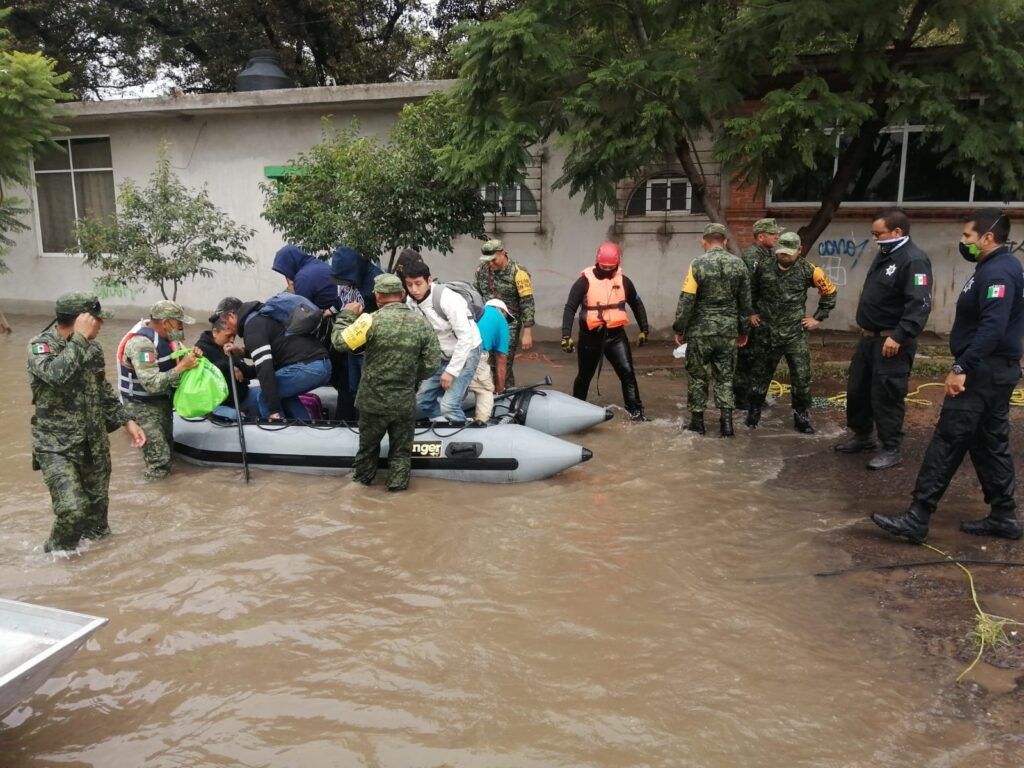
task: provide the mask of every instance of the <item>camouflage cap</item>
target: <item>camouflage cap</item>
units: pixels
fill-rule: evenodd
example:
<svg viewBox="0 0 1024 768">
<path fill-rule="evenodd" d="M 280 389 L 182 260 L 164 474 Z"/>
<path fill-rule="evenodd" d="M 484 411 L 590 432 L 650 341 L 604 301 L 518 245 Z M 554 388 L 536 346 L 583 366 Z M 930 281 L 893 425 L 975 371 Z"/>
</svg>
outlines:
<svg viewBox="0 0 1024 768">
<path fill-rule="evenodd" d="M 400 293 L 404 290 L 401 279 L 397 275 L 390 273 L 384 273 L 375 277 L 373 285 L 374 292 L 379 293 L 383 295 Z"/>
<path fill-rule="evenodd" d="M 716 235 L 724 237 L 728 237 L 728 230 L 724 225 L 717 223 L 711 223 L 706 225 L 703 231 L 703 236 Z"/>
<path fill-rule="evenodd" d="M 88 313 L 99 319 L 106 319 L 112 317 L 112 312 L 102 310 L 99 299 L 95 294 L 87 292 L 70 292 L 59 297 L 55 304 L 55 314 L 59 316 L 70 316 L 75 317 L 83 313 Z"/>
<path fill-rule="evenodd" d="M 480 259 L 482 261 L 491 261 L 496 254 L 505 250 L 503 243 L 500 239 L 492 239 L 485 242 L 481 247 L 481 251 L 482 255 Z"/>
<path fill-rule="evenodd" d="M 764 218 L 756 220 L 752 227 L 752 232 L 755 236 L 758 234 L 780 234 L 783 230 L 777 223 L 776 219 L 772 218 Z"/>
<path fill-rule="evenodd" d="M 179 304 L 165 299 L 154 304 L 150 311 L 150 318 L 154 320 L 178 320 L 185 324 L 191 324 L 195 323 L 195 319 L 185 314 L 183 309 Z"/>
<path fill-rule="evenodd" d="M 799 235 L 794 232 L 784 232 L 779 238 L 778 244 L 775 248 L 775 253 L 780 253 L 786 255 L 793 255 L 799 252 L 801 245 L 801 241 Z"/>
</svg>

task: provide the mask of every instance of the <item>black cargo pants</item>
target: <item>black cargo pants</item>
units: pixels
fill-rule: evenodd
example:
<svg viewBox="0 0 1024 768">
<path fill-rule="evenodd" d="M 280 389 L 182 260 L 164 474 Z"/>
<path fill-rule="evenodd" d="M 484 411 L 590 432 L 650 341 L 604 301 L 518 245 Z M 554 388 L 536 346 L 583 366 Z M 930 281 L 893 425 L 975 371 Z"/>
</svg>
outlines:
<svg viewBox="0 0 1024 768">
<path fill-rule="evenodd" d="M 882 346 L 887 336 L 863 336 L 858 343 L 849 368 L 847 390 L 847 426 L 857 435 L 868 435 L 876 428 L 881 445 L 887 449 L 898 449 L 904 435 L 905 399 L 908 388 L 909 377 L 917 347 L 917 339 L 910 339 L 902 344 L 896 356 L 887 358 L 882 356 Z"/>
</svg>

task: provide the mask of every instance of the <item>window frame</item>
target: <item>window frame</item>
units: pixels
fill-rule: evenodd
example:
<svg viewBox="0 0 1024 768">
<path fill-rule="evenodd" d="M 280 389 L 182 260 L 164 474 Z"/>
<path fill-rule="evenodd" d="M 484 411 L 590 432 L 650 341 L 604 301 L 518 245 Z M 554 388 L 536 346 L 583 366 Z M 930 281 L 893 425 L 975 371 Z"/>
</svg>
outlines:
<svg viewBox="0 0 1024 768">
<path fill-rule="evenodd" d="M 914 124 L 906 123 L 898 126 L 888 126 L 880 132 L 885 133 L 898 133 L 902 135 L 899 178 L 896 199 L 883 201 L 843 200 L 843 205 L 848 207 L 897 206 L 907 209 L 950 208 L 972 208 L 981 205 L 988 205 L 1009 208 L 1024 208 L 1024 201 L 999 201 L 975 200 L 976 178 L 972 175 L 969 185 L 968 199 L 956 201 L 904 201 L 907 161 L 910 133 L 926 133 L 930 126 L 923 124 Z M 776 209 L 818 207 L 822 201 L 777 201 L 772 198 L 774 180 L 768 186 L 766 193 L 766 206 Z M 833 161 L 832 176 L 834 177 L 838 162 L 838 149 L 843 133 L 839 131 L 828 130 L 828 134 L 835 134 L 834 145 L 837 151 Z"/>
<path fill-rule="evenodd" d="M 635 185 L 630 193 L 626 198 L 622 211 L 622 220 L 641 220 L 647 217 L 659 217 L 663 218 L 702 215 L 693 213 L 693 186 L 688 177 L 684 174 L 665 175 L 664 170 L 643 179 Z M 652 197 L 650 185 L 663 182 L 666 186 L 666 208 L 662 210 L 655 210 L 651 208 Z M 672 187 L 675 183 L 682 183 L 686 188 L 684 209 L 674 209 L 670 208 L 672 197 Z M 635 195 L 644 194 L 644 211 L 642 215 L 629 213 L 631 203 Z"/>
<path fill-rule="evenodd" d="M 34 158 L 30 158 L 29 163 L 31 178 L 31 199 L 38 252 L 42 258 L 82 258 L 81 250 L 75 252 L 61 251 L 56 252 L 44 250 L 41 217 L 36 179 L 38 175 L 51 175 L 66 174 L 70 176 L 75 219 L 75 223 L 79 222 L 77 192 L 74 181 L 75 168 L 73 154 L 70 150 L 70 142 L 74 140 L 91 139 L 105 139 L 110 143 L 111 157 L 111 167 L 83 168 L 81 172 L 110 171 L 114 192 L 114 211 L 116 215 L 116 204 L 117 188 L 113 163 L 113 142 L 110 134 L 73 134 L 50 138 L 51 142 L 68 142 L 68 169 L 36 170 Z"/>
<path fill-rule="evenodd" d="M 503 218 L 521 218 L 540 217 L 540 205 L 537 201 L 537 196 L 522 182 L 513 182 L 515 189 L 516 212 L 507 212 L 502 205 L 505 198 L 503 192 L 509 185 L 496 182 L 490 182 L 479 187 L 478 192 L 483 200 L 487 202 L 487 191 L 492 187 L 497 189 L 496 201 L 499 209 L 487 215 Z M 533 204 L 536 210 L 534 213 L 522 213 L 522 206 L 523 193 L 524 188 L 533 200 Z"/>
</svg>

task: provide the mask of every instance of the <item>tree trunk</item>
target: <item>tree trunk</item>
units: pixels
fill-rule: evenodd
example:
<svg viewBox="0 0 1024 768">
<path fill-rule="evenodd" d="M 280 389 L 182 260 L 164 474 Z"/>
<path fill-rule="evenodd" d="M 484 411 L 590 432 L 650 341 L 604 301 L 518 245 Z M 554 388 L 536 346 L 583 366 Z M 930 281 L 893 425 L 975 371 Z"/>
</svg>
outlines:
<svg viewBox="0 0 1024 768">
<path fill-rule="evenodd" d="M 398 250 L 397 246 L 393 246 L 389 260 L 388 265 L 387 272 L 394 272 L 394 265 L 396 258 L 397 250 Z"/>
<path fill-rule="evenodd" d="M 7 334 L 11 334 L 13 329 L 1 311 L 0 313 L 0 333 Z"/>
<path fill-rule="evenodd" d="M 694 151 L 689 141 L 684 137 L 680 137 L 677 142 L 676 149 L 676 156 L 684 170 L 689 182 L 693 188 L 693 195 L 700 200 L 708 217 L 714 222 L 726 225 L 726 221 L 718 202 L 710 193 L 706 180 L 695 160 Z M 729 234 L 729 248 L 735 252 L 737 248 L 737 240 Z"/>
</svg>

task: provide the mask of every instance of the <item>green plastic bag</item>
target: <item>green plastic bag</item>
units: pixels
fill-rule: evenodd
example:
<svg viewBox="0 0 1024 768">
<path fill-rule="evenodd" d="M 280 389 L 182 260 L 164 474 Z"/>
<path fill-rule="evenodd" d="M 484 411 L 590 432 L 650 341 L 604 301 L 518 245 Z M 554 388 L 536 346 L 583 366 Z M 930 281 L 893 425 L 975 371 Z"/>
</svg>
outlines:
<svg viewBox="0 0 1024 768">
<path fill-rule="evenodd" d="M 199 359 L 196 367 L 183 372 L 173 398 L 174 409 L 183 417 L 195 418 L 207 415 L 222 403 L 228 395 L 228 385 L 221 371 L 204 357 Z"/>
</svg>

